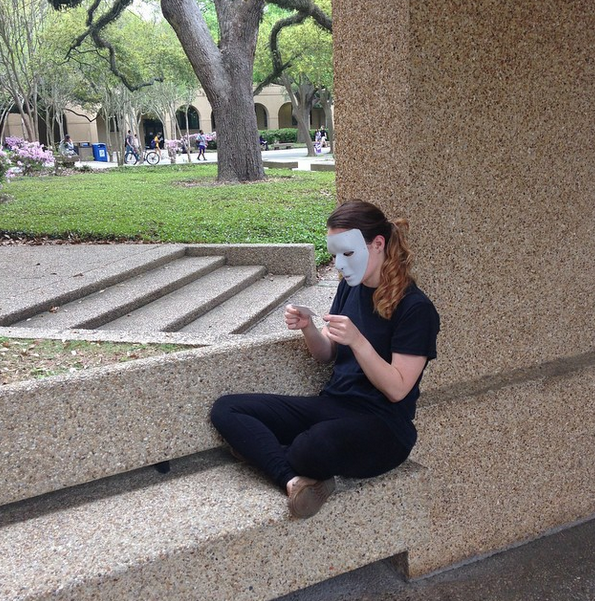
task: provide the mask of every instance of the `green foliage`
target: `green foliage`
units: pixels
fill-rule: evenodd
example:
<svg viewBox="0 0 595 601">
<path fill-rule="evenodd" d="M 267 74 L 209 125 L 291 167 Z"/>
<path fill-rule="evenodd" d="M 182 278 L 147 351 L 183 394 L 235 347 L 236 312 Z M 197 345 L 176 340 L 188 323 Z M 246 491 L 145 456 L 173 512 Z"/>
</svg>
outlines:
<svg viewBox="0 0 595 601">
<path fill-rule="evenodd" d="M 271 130 L 261 130 L 259 133 L 271 144 L 276 141 L 283 143 L 297 143 L 297 128 L 281 128 L 283 129 Z M 310 130 L 311 139 L 314 139 L 315 135 L 315 130 Z"/>
<path fill-rule="evenodd" d="M 217 185 L 215 165 L 173 165 L 169 166 L 124 168 L 89 174 L 78 174 L 67 177 L 16 178 L 10 185 L 15 202 L 0 205 L 0 235 L 64 238 L 77 238 L 83 240 L 141 240 L 159 242 L 214 243 L 311 243 L 315 244 L 317 264 L 330 261 L 325 242 L 325 221 L 336 204 L 334 173 L 310 172 L 267 171 L 269 181 L 247 184 Z"/>
<path fill-rule="evenodd" d="M 5 152 L 0 148 L 0 188 L 5 180 L 7 172 L 12 166 L 12 162 L 11 162 L 9 154 Z"/>
<path fill-rule="evenodd" d="M 330 32 L 324 30 L 311 19 L 307 19 L 304 23 L 284 28 L 279 37 L 279 49 L 282 61 L 291 63 L 288 73 L 292 79 L 297 80 L 304 76 L 318 88 L 333 89 L 333 59 L 332 36 Z M 295 13 L 269 4 L 260 28 L 254 70 L 254 82 L 261 82 L 272 72 L 272 62 L 269 44 L 270 34 L 274 23 Z M 316 0 L 316 4 L 329 15 L 331 14 L 331 0 Z"/>
</svg>

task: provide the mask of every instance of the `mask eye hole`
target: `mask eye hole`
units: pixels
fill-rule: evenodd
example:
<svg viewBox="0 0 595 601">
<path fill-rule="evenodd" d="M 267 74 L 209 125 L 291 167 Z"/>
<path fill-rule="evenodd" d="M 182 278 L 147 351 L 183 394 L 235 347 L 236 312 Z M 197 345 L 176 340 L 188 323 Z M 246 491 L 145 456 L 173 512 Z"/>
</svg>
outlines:
<svg viewBox="0 0 595 601">
<path fill-rule="evenodd" d="M 351 257 L 354 253 L 354 251 L 347 251 L 349 252 L 345 252 L 342 254 L 346 257 Z"/>
</svg>

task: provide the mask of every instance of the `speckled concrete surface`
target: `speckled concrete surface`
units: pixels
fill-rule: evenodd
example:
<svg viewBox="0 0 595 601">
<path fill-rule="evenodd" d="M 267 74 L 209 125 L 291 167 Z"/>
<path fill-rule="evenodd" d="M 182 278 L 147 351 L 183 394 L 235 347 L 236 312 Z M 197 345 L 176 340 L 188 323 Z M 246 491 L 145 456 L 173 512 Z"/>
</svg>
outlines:
<svg viewBox="0 0 595 601">
<path fill-rule="evenodd" d="M 404 551 L 427 530 L 427 514 L 422 502 L 427 472 L 411 462 L 382 477 L 366 481 L 344 482 L 316 516 L 306 521 L 289 518 L 285 495 L 253 473 L 250 467 L 224 458 L 221 452 L 191 457 L 172 463 L 172 471 L 165 476 L 148 469 L 6 507 L 0 516 L 0 597 L 5 601 L 55 599 L 120 601 L 124 599 L 154 600 L 207 599 L 215 601 L 270 599 L 373 561 Z"/>
<path fill-rule="evenodd" d="M 512 0 L 463 2 L 448 0 L 411 2 L 405 0 L 361 2 L 338 0 L 333 4 L 335 56 L 335 92 L 337 189 L 340 200 L 358 197 L 373 200 L 393 216 L 409 217 L 420 282 L 436 303 L 442 317 L 440 360 L 425 386 L 438 386 L 593 350 L 595 314 L 595 180 L 593 99 L 595 95 L 595 5 L 589 0 L 572 2 L 529 0 L 519 3 Z M 374 151 L 366 149 L 373 139 Z"/>
<path fill-rule="evenodd" d="M 591 1 L 517 2 L 402 1 L 361 3 L 341 0 L 333 3 L 335 59 L 337 185 L 340 201 L 357 197 L 374 201 L 391 216 L 409 218 L 419 283 L 435 302 L 442 318 L 438 360 L 424 379 L 424 390 L 439 400 L 419 412 L 420 442 L 414 456 L 429 467 L 436 487 L 433 526 L 438 546 L 428 549 L 425 569 L 448 563 L 593 513 L 595 389 L 591 369 L 578 367 L 563 377 L 540 378 L 515 372 L 593 354 L 595 314 L 595 178 L 593 100 L 595 96 L 595 6 Z M 517 384 L 468 397 L 464 385 L 494 376 L 511 377 L 515 373 Z M 440 405 L 439 398 L 449 389 L 459 387 L 460 396 Z M 373 138 L 374 152 L 362 151 Z M 362 111 L 362 90 L 367 100 Z"/>
<path fill-rule="evenodd" d="M 316 273 L 314 247 L 312 244 L 229 244 L 204 244 L 196 245 L 190 244 L 185 246 L 187 256 L 221 255 L 225 257 L 228 265 L 263 265 L 270 274 L 289 274 L 293 275 L 302 274 L 306 277 L 306 283 L 311 285 L 316 282 Z"/>
<path fill-rule="evenodd" d="M 484 391 L 469 395 L 454 391 L 450 399 L 438 393 L 434 402 L 422 403 L 418 413 L 419 441 L 411 457 L 428 467 L 432 476 L 432 542 L 419 558 L 413 558 L 412 574 L 420 574 L 525 540 L 556 527 L 595 514 L 595 429 L 592 424 L 595 413 L 595 354 L 591 353 L 573 364 L 569 361 L 565 368 L 556 371 L 556 364 L 535 371 L 534 377 L 521 382 L 503 382 Z"/>
<path fill-rule="evenodd" d="M 212 402 L 222 394 L 264 390 L 289 394 L 317 393 L 328 375 L 328 367 L 316 363 L 307 353 L 299 335 L 289 333 L 265 337 L 257 341 L 232 342 L 212 348 L 203 348 L 81 372 L 76 374 L 14 384 L 0 387 L 0 458 L 0 504 L 10 502 L 221 445 L 208 418 Z"/>
<path fill-rule="evenodd" d="M 205 261 L 219 261 L 231 266 L 260 266 L 273 275 L 303 275 L 307 284 L 311 285 L 316 282 L 316 275 L 313 244 L 288 244 L 188 245 L 170 244 L 156 245 L 126 244 L 104 245 L 51 245 L 37 246 L 21 245 L 0 247 L 0 280 L 2 284 L 0 295 L 0 326 L 6 327 L 33 316 L 37 312 L 43 312 L 122 282 L 134 276 L 146 277 L 149 270 L 157 268 L 164 273 L 176 269 L 176 259 L 180 259 L 182 263 L 200 262 L 199 256 Z"/>
<path fill-rule="evenodd" d="M 0 279 L 2 286 L 0 297 L 0 326 L 6 326 L 22 318 L 23 314 L 29 316 L 33 310 L 48 310 L 48 303 L 60 304 L 80 295 L 80 290 L 91 292 L 121 280 L 123 273 L 132 276 L 146 270 L 148 266 L 156 267 L 184 255 L 185 251 L 183 245 L 158 245 L 123 244 L 119 245 L 96 245 L 0 246 Z"/>
<path fill-rule="evenodd" d="M 382 561 L 283 597 L 277 601 L 591 601 L 595 598 L 595 555 L 592 550 L 595 537 L 595 519 L 588 521 L 523 544 L 472 563 L 467 564 L 412 582 L 406 582 L 394 568 L 391 561 Z"/>
</svg>

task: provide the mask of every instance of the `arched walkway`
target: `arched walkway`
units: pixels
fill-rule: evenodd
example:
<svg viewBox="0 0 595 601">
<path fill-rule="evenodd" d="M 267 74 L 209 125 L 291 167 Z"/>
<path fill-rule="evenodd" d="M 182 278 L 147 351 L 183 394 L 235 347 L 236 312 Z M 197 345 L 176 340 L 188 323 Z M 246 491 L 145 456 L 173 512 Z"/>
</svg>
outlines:
<svg viewBox="0 0 595 601">
<path fill-rule="evenodd" d="M 297 127 L 297 122 L 293 116 L 292 111 L 292 107 L 290 102 L 286 102 L 280 107 L 279 112 L 279 129 L 288 128 L 293 128 Z"/>
<path fill-rule="evenodd" d="M 197 133 L 200 128 L 201 130 L 200 121 L 200 115 L 198 111 L 194 106 L 190 105 L 186 113 L 185 107 L 180 107 L 176 112 L 176 117 L 179 128 L 183 135 L 188 128 L 190 133 Z"/>
<path fill-rule="evenodd" d="M 263 104 L 259 103 L 255 103 L 255 109 L 257 120 L 257 126 L 259 130 L 269 129 L 269 123 L 268 112 L 266 108 Z"/>
</svg>

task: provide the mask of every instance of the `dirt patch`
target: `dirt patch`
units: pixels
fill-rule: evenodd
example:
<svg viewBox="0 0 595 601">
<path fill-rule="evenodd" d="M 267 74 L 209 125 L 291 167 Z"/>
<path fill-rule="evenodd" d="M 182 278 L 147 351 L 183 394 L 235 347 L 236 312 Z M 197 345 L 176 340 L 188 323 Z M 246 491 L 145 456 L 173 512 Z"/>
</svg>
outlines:
<svg viewBox="0 0 595 601">
<path fill-rule="evenodd" d="M 99 245 L 134 244 L 157 244 L 161 242 L 140 239 L 118 238 L 109 239 L 103 238 L 83 238 L 73 235 L 68 238 L 53 238 L 46 236 L 25 236 L 13 235 L 9 233 L 0 233 L 0 246 L 4 246 L 27 245 L 31 246 L 52 245 Z"/>
<path fill-rule="evenodd" d="M 0 337 L 0 386 L 30 379 L 38 379 L 60 374 L 73 373 L 87 369 L 185 350 L 193 347 L 185 345 L 163 344 L 138 344 L 103 342 L 49 340 L 45 339 L 20 339 Z"/>
<path fill-rule="evenodd" d="M 317 276 L 318 280 L 339 280 L 339 275 L 337 271 L 334 266 L 334 262 L 331 261 L 330 263 L 321 266 L 317 268 Z"/>
</svg>

